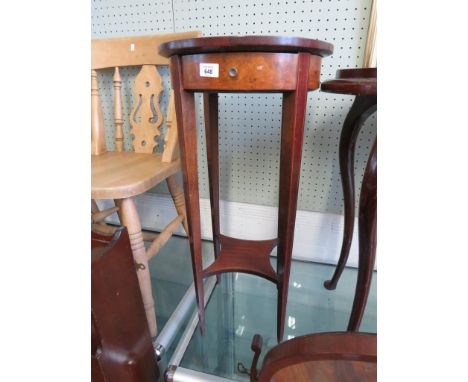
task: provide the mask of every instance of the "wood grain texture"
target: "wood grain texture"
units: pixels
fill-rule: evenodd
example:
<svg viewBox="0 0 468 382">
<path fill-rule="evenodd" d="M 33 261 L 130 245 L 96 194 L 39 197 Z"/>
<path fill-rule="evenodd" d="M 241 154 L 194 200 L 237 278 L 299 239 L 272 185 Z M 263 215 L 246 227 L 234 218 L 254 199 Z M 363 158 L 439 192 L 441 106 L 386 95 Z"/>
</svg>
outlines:
<svg viewBox="0 0 468 382">
<path fill-rule="evenodd" d="M 144 310 L 132 256 L 128 233 L 124 230 L 110 236 L 92 233 L 91 292 L 91 363 L 92 381 L 113 381 L 144 382 L 156 381 L 159 375 L 159 370 L 157 365 Z"/>
<path fill-rule="evenodd" d="M 160 135 L 160 128 L 163 118 L 159 105 L 159 96 L 163 89 L 162 80 L 155 66 L 153 65 L 143 65 L 135 80 L 133 90 L 134 105 L 130 116 L 131 133 L 135 137 L 132 143 L 135 152 L 151 154 L 157 145 L 155 138 Z"/>
<path fill-rule="evenodd" d="M 345 119 L 341 132 L 339 148 L 339 157 L 340 173 L 343 192 L 344 210 L 344 224 L 343 239 L 339 259 L 332 278 L 324 283 L 325 288 L 331 290 L 335 289 L 346 264 L 349 254 L 353 237 L 355 217 L 355 198 L 354 175 L 354 166 L 355 146 L 360 129 L 369 116 L 375 112 L 377 100 L 375 96 L 357 96 L 354 101 L 352 106 Z"/>
<path fill-rule="evenodd" d="M 164 246 L 175 231 L 181 224 L 184 220 L 184 216 L 179 215 L 168 224 L 156 238 L 152 242 L 148 248 L 146 252 L 147 258 L 149 260 L 160 251 L 160 249 Z M 145 239 L 145 235 L 143 235 L 143 240 Z"/>
<path fill-rule="evenodd" d="M 335 333 L 321 333 L 302 336 L 286 341 L 272 348 L 265 356 L 262 367 L 257 380 L 261 382 L 317 381 L 336 382 L 376 382 L 377 346 L 377 335 L 368 333 L 357 333 L 337 332 Z"/>
<path fill-rule="evenodd" d="M 318 87 L 321 59 L 310 55 L 323 56 L 332 53 L 332 45 L 315 40 L 290 38 L 257 36 L 235 37 L 205 38 L 171 42 L 161 46 L 161 55 L 171 56 L 171 72 L 176 98 L 176 107 L 187 210 L 190 231 L 192 263 L 196 290 L 200 288 L 197 296 L 198 310 L 202 332 L 204 328 L 204 309 L 201 286 L 203 277 L 229 272 L 243 272 L 258 275 L 278 284 L 278 342 L 283 336 L 296 209 L 307 93 L 309 86 L 314 89 Z M 220 91 L 247 91 L 251 92 L 274 91 L 283 93 L 283 114 L 280 174 L 280 207 L 278 223 L 278 239 L 258 241 L 235 239 L 221 235 L 219 228 L 219 174 L 218 133 L 218 95 L 212 93 Z M 204 106 L 212 220 L 216 259 L 207 269 L 202 269 L 200 223 L 200 213 L 198 194 L 197 141 L 194 99 L 193 94 L 195 90 L 204 92 Z M 219 64 L 219 77 L 200 77 L 200 63 Z M 278 241 L 278 265 L 275 273 L 269 262 L 269 254 Z"/>
<path fill-rule="evenodd" d="M 361 323 L 367 301 L 371 283 L 375 261 L 377 241 L 377 140 L 375 140 L 371 150 L 362 182 L 359 209 L 359 262 L 355 296 L 348 326 L 348 330 L 353 331 L 358 331 Z"/>
<path fill-rule="evenodd" d="M 181 223 L 188 230 L 182 191 L 178 185 L 174 174 L 181 169 L 178 157 L 178 140 L 174 117 L 174 98 L 172 92 L 169 98 L 167 127 L 168 131 L 165 141 L 163 154 L 153 153 L 157 143 L 155 138 L 160 135 L 160 127 L 163 121 L 163 116 L 159 106 L 159 96 L 163 89 L 161 78 L 155 65 L 168 65 L 168 60 L 157 54 L 159 44 L 163 41 L 198 36 L 198 31 L 158 36 L 145 36 L 100 40 L 92 40 L 92 66 L 95 70 L 114 66 L 113 86 L 114 90 L 114 112 L 116 147 L 116 152 L 105 152 L 104 122 L 97 84 L 96 71 L 92 70 L 92 154 L 92 180 L 91 194 L 93 199 L 113 199 L 118 207 L 119 221 L 128 228 L 141 291 L 151 335 L 156 335 L 157 330 L 148 264 L 148 257 L 154 256 L 168 240 Z M 178 215 L 154 240 L 146 253 L 144 246 L 139 217 L 132 197 L 147 191 L 166 179 L 178 214 Z M 132 144 L 134 151 L 125 153 L 123 143 L 122 82 L 120 67 L 140 65 L 141 69 L 135 79 L 133 90 L 134 101 L 130 117 L 131 133 L 134 138 Z M 108 212 L 100 212 L 94 202 L 92 208 L 94 220 L 93 229 L 100 232 L 112 232 L 116 229 L 101 222 Z"/>
<path fill-rule="evenodd" d="M 205 53 L 222 52 L 288 52 L 292 53 L 305 52 L 323 57 L 325 57 L 333 53 L 333 45 L 323 41 L 305 38 L 282 36 L 220 36 L 216 37 L 205 37 L 186 39 L 182 39 L 175 41 L 171 41 L 161 44 L 158 52 L 164 57 L 169 57 L 175 55 L 184 55 Z"/>
<path fill-rule="evenodd" d="M 236 91 L 268 91 L 293 90 L 296 85 L 296 79 L 295 75 L 297 63 L 297 54 L 289 53 L 267 53 L 247 52 L 237 53 L 221 53 L 201 54 L 182 56 L 183 87 L 187 90 L 194 90 L 227 91 L 231 92 Z M 200 76 L 200 63 L 219 64 L 219 77 L 206 77 Z M 236 71 L 236 76 L 230 76 L 234 73 L 230 71 Z"/>
<path fill-rule="evenodd" d="M 113 214 L 119 210 L 118 207 L 112 207 L 105 210 L 92 213 L 92 220 L 91 218 L 92 223 L 97 223 L 101 222 L 107 217 Z"/>
<path fill-rule="evenodd" d="M 182 222 L 184 229 L 188 236 L 188 227 L 185 200 L 183 191 L 180 187 L 175 175 L 170 175 L 166 180 L 167 185 L 175 206 L 176 210 L 178 214 L 182 218 L 181 222 Z"/>
<path fill-rule="evenodd" d="M 342 94 L 377 96 L 377 68 L 364 68 L 360 69 L 350 69 L 338 70 L 336 74 L 336 79 L 326 81 L 322 83 L 321 90 L 326 92 Z"/>
<path fill-rule="evenodd" d="M 198 309 L 199 323 L 200 333 L 204 333 L 205 327 L 204 304 L 204 291 L 202 271 L 202 258 L 200 214 L 198 182 L 197 147 L 197 136 L 195 116 L 195 109 L 194 94 L 188 92 L 183 88 L 182 79 L 182 66 L 179 56 L 172 56 L 170 65 L 171 69 L 172 86 L 174 90 L 178 132 L 180 149 L 180 159 L 183 171 L 184 192 L 187 215 L 187 220 L 189 232 L 189 240 L 196 297 Z"/>
<path fill-rule="evenodd" d="M 334 273 L 331 279 L 324 282 L 325 288 L 332 290 L 336 288 L 337 284 L 346 264 L 348 258 L 353 236 L 354 226 L 355 206 L 354 171 L 354 158 L 355 146 L 358 134 L 363 124 L 368 117 L 376 111 L 377 107 L 377 68 L 364 68 L 360 69 L 348 69 L 338 70 L 336 74 L 336 80 L 331 80 L 327 81 L 322 84 L 322 91 L 336 93 L 351 94 L 355 94 L 356 97 L 350 110 L 347 115 L 343 125 L 340 140 L 339 160 L 340 164 L 340 171 L 343 190 L 344 204 L 344 227 L 343 240 L 339 259 Z"/>
<path fill-rule="evenodd" d="M 293 244 L 298 191 L 299 187 L 300 171 L 307 99 L 308 73 L 310 54 L 300 52 L 298 60 L 296 88 L 294 92 L 283 94 L 283 115 L 281 131 L 281 139 L 279 193 L 278 232 L 277 266 L 278 284 L 277 337 L 279 342 L 282 340 L 285 320 L 289 278 Z"/>
<path fill-rule="evenodd" d="M 179 158 L 179 151 L 178 138 L 177 123 L 175 111 L 174 96 L 174 92 L 171 88 L 169 96 L 168 107 L 166 115 L 166 133 L 164 139 L 164 148 L 162 158 L 162 162 L 171 162 Z"/>
<path fill-rule="evenodd" d="M 148 325 L 151 337 L 157 336 L 157 328 L 154 301 L 152 293 L 151 280 L 146 252 L 142 235 L 140 221 L 134 200 L 130 198 L 118 200 L 118 206 L 122 212 L 122 223 L 127 229 L 129 238 L 137 276 Z"/>
<path fill-rule="evenodd" d="M 91 177 L 92 187 L 91 197 L 94 199 L 120 199 L 137 195 L 146 191 L 155 186 L 180 170 L 180 160 L 163 164 L 161 154 L 142 154 L 131 152 L 108 152 L 102 155 L 93 156 L 91 161 L 92 165 Z"/>
<path fill-rule="evenodd" d="M 119 68 L 117 66 L 114 71 L 113 79 L 114 93 L 114 112 L 115 134 L 115 139 L 116 151 L 121 152 L 123 151 L 123 124 L 124 122 L 122 112 L 122 95 L 121 93 L 122 81 Z"/>
<path fill-rule="evenodd" d="M 105 132 L 104 117 L 102 111 L 102 107 L 99 92 L 97 80 L 97 75 L 96 71 L 92 70 L 91 75 L 91 151 L 92 155 L 99 155 L 104 153 L 107 151 L 105 139 Z"/>
<path fill-rule="evenodd" d="M 308 89 L 311 90 L 315 90 L 319 88 L 320 86 L 320 76 L 322 60 L 322 57 L 318 56 L 311 55 L 309 58 L 309 62 L 308 85 Z"/>
<path fill-rule="evenodd" d="M 168 65 L 169 61 L 166 57 L 161 56 L 158 52 L 159 45 L 168 41 L 198 37 L 202 34 L 197 31 L 186 32 L 158 35 L 124 37 L 105 39 L 95 39 L 91 41 L 91 65 L 92 69 L 101 69 L 125 66 L 158 65 Z"/>
<path fill-rule="evenodd" d="M 277 244 L 278 240 L 276 239 L 258 241 L 250 240 L 244 240 L 220 235 L 220 243 L 221 249 L 217 259 L 208 267 L 203 272 L 203 277 L 229 272 L 241 272 L 256 275 L 264 278 L 275 283 L 277 282 L 277 275 L 270 263 L 270 254 Z"/>
<path fill-rule="evenodd" d="M 205 125 L 206 147 L 209 184 L 211 214 L 214 251 L 215 259 L 217 259 L 219 255 L 221 246 L 220 239 L 220 221 L 219 198 L 219 156 L 218 137 L 219 133 L 218 118 L 218 94 L 214 93 L 205 93 L 203 96 Z"/>
</svg>

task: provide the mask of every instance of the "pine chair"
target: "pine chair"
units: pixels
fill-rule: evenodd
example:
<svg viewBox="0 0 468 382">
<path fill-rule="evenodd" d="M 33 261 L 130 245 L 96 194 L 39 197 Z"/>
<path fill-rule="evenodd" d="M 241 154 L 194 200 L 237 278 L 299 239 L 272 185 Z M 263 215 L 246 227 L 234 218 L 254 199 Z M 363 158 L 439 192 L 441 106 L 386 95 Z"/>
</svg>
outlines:
<svg viewBox="0 0 468 382">
<path fill-rule="evenodd" d="M 173 91 L 170 92 L 166 121 L 167 130 L 162 154 L 154 152 L 158 144 L 155 138 L 161 134 L 160 129 L 163 119 L 159 104 L 159 97 L 163 89 L 161 78 L 157 70 L 156 65 L 169 65 L 168 59 L 158 55 L 158 46 L 164 42 L 172 40 L 199 37 L 199 31 L 173 34 L 92 40 L 91 102 L 92 116 L 91 122 L 92 176 L 91 196 L 92 200 L 92 225 L 94 230 L 103 233 L 113 233 L 116 228 L 104 223 L 104 219 L 114 213 L 118 213 L 121 224 L 127 227 L 140 288 L 151 335 L 155 336 L 157 332 L 156 319 L 148 264 L 148 260 L 157 253 L 180 225 L 188 232 L 184 198 L 183 193 L 176 179 L 176 173 L 181 170 L 179 155 Z M 168 224 L 160 234 L 142 234 L 141 225 L 135 204 L 134 197 L 154 187 L 165 179 L 177 211 L 178 216 Z M 115 151 L 108 151 L 106 145 L 104 119 L 98 87 L 97 70 L 114 68 L 113 83 L 114 97 Z M 124 67 L 141 66 L 141 70 L 135 79 L 133 90 L 133 107 L 129 117 L 131 129 L 133 151 L 124 151 L 123 130 L 123 101 L 121 92 L 122 82 L 119 68 Z M 114 199 L 115 207 L 100 212 L 95 199 Z M 153 240 L 146 251 L 144 244 L 144 240 Z"/>
</svg>

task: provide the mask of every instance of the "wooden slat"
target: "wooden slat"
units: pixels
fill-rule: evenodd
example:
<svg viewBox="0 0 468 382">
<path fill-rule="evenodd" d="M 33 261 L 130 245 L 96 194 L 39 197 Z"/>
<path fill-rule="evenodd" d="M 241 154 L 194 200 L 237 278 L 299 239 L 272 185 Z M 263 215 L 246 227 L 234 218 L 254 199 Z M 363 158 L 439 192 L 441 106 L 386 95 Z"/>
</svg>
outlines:
<svg viewBox="0 0 468 382">
<path fill-rule="evenodd" d="M 114 234 L 119 228 L 119 227 L 108 225 L 104 223 L 95 223 L 91 225 L 91 230 L 98 233 L 107 235 L 110 234 Z"/>
<path fill-rule="evenodd" d="M 91 75 L 91 151 L 92 155 L 98 155 L 106 152 L 105 133 L 105 129 L 104 120 L 100 98 L 99 93 L 97 81 L 97 74 L 95 70 L 92 70 Z"/>
<path fill-rule="evenodd" d="M 127 66 L 154 65 L 169 65 L 169 59 L 161 56 L 158 52 L 159 45 L 168 41 L 199 37 L 202 33 L 197 31 L 186 32 L 160 35 L 146 36 L 136 36 L 120 38 L 104 39 L 96 39 L 91 41 L 91 65 L 92 69 L 100 69 Z"/>
<path fill-rule="evenodd" d="M 105 210 L 93 213 L 92 214 L 92 223 L 98 223 L 102 221 L 107 217 L 113 214 L 119 210 L 119 208 L 117 207 L 112 207 Z"/>
<path fill-rule="evenodd" d="M 179 215 L 169 223 L 154 241 L 150 245 L 146 252 L 148 260 L 152 258 L 156 253 L 158 253 L 161 248 L 168 240 L 172 236 L 174 232 L 183 221 L 184 220 L 184 216 Z"/>
<path fill-rule="evenodd" d="M 130 133 L 134 135 L 133 146 L 135 152 L 152 154 L 154 148 L 157 144 L 155 137 L 160 135 L 160 128 L 163 118 L 159 105 L 159 96 L 163 89 L 162 80 L 155 65 L 143 65 L 135 79 L 133 91 L 134 98 L 133 107 L 130 117 L 131 131 Z"/>
<path fill-rule="evenodd" d="M 372 5 L 370 16 L 366 46 L 364 56 L 364 61 L 363 68 L 373 67 L 377 66 L 376 44 L 377 24 L 377 0 L 373 0 Z"/>
<path fill-rule="evenodd" d="M 115 68 L 113 79 L 114 91 L 114 110 L 115 132 L 115 137 L 116 151 L 120 152 L 123 151 L 123 127 L 122 104 L 121 86 L 122 82 L 119 69 L 120 68 L 116 67 Z"/>
<path fill-rule="evenodd" d="M 162 157 L 162 162 L 171 162 L 179 158 L 178 133 L 177 128 L 177 124 L 175 112 L 174 96 L 174 92 L 172 89 L 170 92 L 167 112 L 166 115 L 166 133 L 164 141 L 164 149 Z"/>
</svg>

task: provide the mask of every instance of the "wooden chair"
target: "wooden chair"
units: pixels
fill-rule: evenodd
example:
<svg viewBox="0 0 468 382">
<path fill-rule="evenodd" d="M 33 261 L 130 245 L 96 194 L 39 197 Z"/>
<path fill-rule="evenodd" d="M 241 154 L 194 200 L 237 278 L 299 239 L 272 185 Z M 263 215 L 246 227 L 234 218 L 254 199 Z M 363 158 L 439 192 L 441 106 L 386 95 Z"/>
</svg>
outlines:
<svg viewBox="0 0 468 382">
<path fill-rule="evenodd" d="M 169 60 L 158 54 L 159 45 L 167 41 L 200 36 L 198 31 L 163 35 L 92 40 L 91 106 L 92 112 L 91 126 L 92 130 L 91 144 L 92 154 L 92 225 L 94 230 L 103 233 L 113 233 L 116 228 L 103 223 L 106 217 L 117 212 L 121 223 L 127 227 L 129 235 L 140 288 L 151 335 L 156 336 L 157 329 L 148 260 L 157 253 L 181 224 L 188 233 L 183 193 L 176 180 L 176 174 L 181 168 L 178 149 L 178 143 L 173 91 L 170 92 L 166 121 L 167 130 L 162 154 L 153 152 L 157 146 L 155 138 L 160 135 L 160 128 L 163 118 L 159 105 L 159 97 L 163 89 L 161 78 L 157 70 L 156 65 L 169 65 Z M 164 180 L 166 181 L 178 214 L 159 235 L 153 234 L 143 235 L 134 197 L 147 191 Z M 114 68 L 113 83 L 114 95 L 115 151 L 108 151 L 106 146 L 104 120 L 97 80 L 97 70 Z M 133 151 L 124 151 L 123 138 L 123 130 L 124 118 L 122 109 L 123 103 L 121 91 L 122 83 L 120 68 L 126 66 L 142 66 L 134 81 L 133 94 L 134 102 L 129 118 L 131 128 L 130 132 L 134 137 L 132 144 Z M 100 212 L 95 199 L 114 199 L 115 207 Z M 145 251 L 144 240 L 153 240 Z"/>
<path fill-rule="evenodd" d="M 262 337 L 258 334 L 254 336 L 251 347 L 255 353 L 249 373 L 251 382 L 287 382 L 291 381 L 302 382 L 375 382 L 377 378 L 377 335 L 369 333 L 334 332 L 304 335 L 284 342 L 272 348 L 265 356 L 261 371 L 257 372 L 257 365 L 261 351 L 262 343 Z"/>
</svg>

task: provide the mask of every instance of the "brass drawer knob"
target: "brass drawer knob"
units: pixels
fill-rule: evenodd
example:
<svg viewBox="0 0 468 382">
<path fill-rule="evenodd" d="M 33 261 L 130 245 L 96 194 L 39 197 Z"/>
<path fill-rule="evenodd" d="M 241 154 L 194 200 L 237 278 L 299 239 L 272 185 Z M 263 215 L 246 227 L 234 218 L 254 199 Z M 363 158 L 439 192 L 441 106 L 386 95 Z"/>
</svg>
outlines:
<svg viewBox="0 0 468 382">
<path fill-rule="evenodd" d="M 233 67 L 229 69 L 228 73 L 231 78 L 233 78 L 237 77 L 238 72 L 237 68 Z"/>
</svg>

